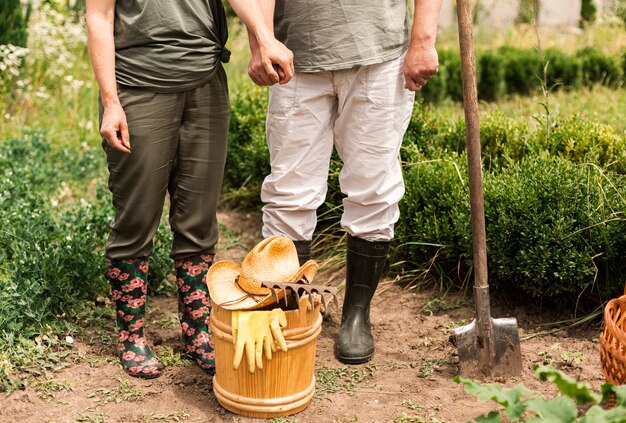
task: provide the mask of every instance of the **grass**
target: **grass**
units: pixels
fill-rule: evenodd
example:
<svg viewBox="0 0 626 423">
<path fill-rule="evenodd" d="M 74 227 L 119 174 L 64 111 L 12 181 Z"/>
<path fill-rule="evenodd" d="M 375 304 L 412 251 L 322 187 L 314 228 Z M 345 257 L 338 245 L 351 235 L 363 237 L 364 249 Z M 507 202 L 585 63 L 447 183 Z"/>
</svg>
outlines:
<svg viewBox="0 0 626 423">
<path fill-rule="evenodd" d="M 612 89 L 602 86 L 597 86 L 592 89 L 585 88 L 574 91 L 561 90 L 550 93 L 550 112 L 555 116 L 569 116 L 575 113 L 588 118 L 593 121 L 613 126 L 620 132 L 626 131 L 626 119 L 624 119 L 624 110 L 626 110 L 626 88 Z M 530 96 L 507 96 L 496 102 L 479 102 L 479 111 L 481 116 L 485 116 L 497 111 L 505 117 L 515 119 L 522 119 L 528 122 L 536 122 L 535 117 L 543 117 L 545 112 L 542 105 L 544 100 L 540 93 Z M 428 106 L 431 114 L 459 119 L 463 119 L 463 107 L 462 103 L 447 100 L 439 104 Z"/>
<path fill-rule="evenodd" d="M 562 31 L 545 29 L 538 32 L 542 48 L 556 47 L 568 53 L 572 53 L 585 46 L 595 46 L 607 54 L 620 54 L 626 50 L 626 32 L 623 25 L 602 25 L 598 24 L 589 26 L 583 30 Z M 477 27 L 474 41 L 476 49 L 495 49 L 505 45 L 525 49 L 537 48 L 537 34 L 533 25 L 521 24 L 507 30 L 495 31 L 487 25 L 482 31 Z M 459 48 L 457 31 L 440 31 L 437 44 L 439 48 Z"/>
<path fill-rule="evenodd" d="M 128 380 L 116 379 L 119 383 L 116 387 L 110 388 L 99 388 L 87 395 L 95 404 L 97 406 L 105 405 L 109 403 L 114 403 L 118 404 L 123 401 L 133 402 L 143 398 L 143 393 L 135 388 Z"/>
<path fill-rule="evenodd" d="M 366 386 L 369 381 L 373 378 L 376 368 L 370 365 L 366 365 L 358 368 L 346 367 L 321 367 L 316 370 L 316 387 L 315 398 L 324 398 L 327 394 L 342 393 L 350 395 L 354 394 L 357 390 Z"/>
</svg>

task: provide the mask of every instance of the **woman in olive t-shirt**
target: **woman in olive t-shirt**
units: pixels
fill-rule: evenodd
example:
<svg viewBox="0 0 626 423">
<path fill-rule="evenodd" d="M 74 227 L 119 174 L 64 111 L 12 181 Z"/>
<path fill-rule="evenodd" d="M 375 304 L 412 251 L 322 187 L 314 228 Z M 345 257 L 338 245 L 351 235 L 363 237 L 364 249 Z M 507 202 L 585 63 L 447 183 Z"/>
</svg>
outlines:
<svg viewBox="0 0 626 423">
<path fill-rule="evenodd" d="M 229 110 L 226 75 L 221 63 L 228 61 L 226 16 L 220 0 L 189 0 L 182 2 L 166 0 L 87 0 L 87 19 L 89 50 L 95 75 L 100 89 L 100 127 L 109 170 L 109 186 L 116 213 L 105 248 L 108 280 L 111 284 L 119 334 L 117 348 L 124 370 L 135 377 L 158 378 L 163 368 L 149 348 L 143 331 L 147 288 L 148 260 L 153 248 L 153 238 L 159 225 L 166 194 L 170 196 L 169 222 L 174 235 L 170 255 L 174 261 L 179 292 L 179 315 L 186 351 L 208 373 L 215 369 L 212 340 L 207 328 L 211 305 L 204 278 L 213 259 L 218 236 L 216 209 L 225 164 Z M 229 0 L 234 10 L 261 41 L 265 63 L 275 82 L 289 80 L 293 71 L 292 53 L 274 38 L 261 13 L 261 1 Z"/>
</svg>

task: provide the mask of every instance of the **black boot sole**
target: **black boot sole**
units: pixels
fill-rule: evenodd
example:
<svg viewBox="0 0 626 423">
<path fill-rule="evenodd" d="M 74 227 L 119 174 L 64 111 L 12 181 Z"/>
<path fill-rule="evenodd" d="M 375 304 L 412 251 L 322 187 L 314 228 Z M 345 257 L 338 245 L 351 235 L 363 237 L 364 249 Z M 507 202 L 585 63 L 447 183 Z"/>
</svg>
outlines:
<svg viewBox="0 0 626 423">
<path fill-rule="evenodd" d="M 140 379 L 146 379 L 146 380 L 150 379 L 154 379 L 159 377 L 162 376 L 163 373 L 162 372 L 157 374 L 151 374 L 131 373 L 127 371 L 124 372 L 130 376 Z"/>
</svg>

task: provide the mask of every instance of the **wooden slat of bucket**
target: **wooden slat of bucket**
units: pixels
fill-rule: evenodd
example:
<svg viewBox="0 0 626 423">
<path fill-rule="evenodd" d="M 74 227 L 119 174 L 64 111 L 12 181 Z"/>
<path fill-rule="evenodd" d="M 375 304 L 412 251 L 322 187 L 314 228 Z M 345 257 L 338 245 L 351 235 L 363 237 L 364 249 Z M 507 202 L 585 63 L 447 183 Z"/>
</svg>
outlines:
<svg viewBox="0 0 626 423">
<path fill-rule="evenodd" d="M 288 352 L 276 351 L 270 361 L 263 357 L 263 369 L 256 369 L 254 373 L 249 373 L 245 356 L 237 370 L 232 369 L 232 362 L 234 355 L 234 346 L 232 341 L 231 312 L 216 306 L 211 316 L 211 329 L 214 333 L 216 360 L 216 374 L 214 378 L 214 391 L 220 404 L 231 411 L 245 416 L 265 418 L 278 417 L 295 413 L 307 407 L 313 395 L 315 381 L 314 376 L 314 367 L 317 337 L 321 331 L 322 318 L 319 312 L 319 305 L 312 310 L 307 310 L 308 300 L 304 297 L 299 310 L 286 311 L 288 326 L 284 333 L 289 348 Z"/>
</svg>

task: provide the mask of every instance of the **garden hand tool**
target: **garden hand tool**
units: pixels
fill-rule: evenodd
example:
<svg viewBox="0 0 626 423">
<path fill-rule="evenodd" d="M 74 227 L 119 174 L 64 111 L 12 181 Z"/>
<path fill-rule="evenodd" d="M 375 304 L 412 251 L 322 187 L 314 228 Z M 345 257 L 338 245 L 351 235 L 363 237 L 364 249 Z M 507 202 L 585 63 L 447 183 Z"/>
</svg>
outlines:
<svg viewBox="0 0 626 423">
<path fill-rule="evenodd" d="M 263 351 L 268 359 L 272 359 L 272 351 L 276 351 L 276 347 L 274 341 L 274 336 L 283 352 L 287 350 L 286 342 L 279 328 L 287 326 L 286 317 L 282 309 L 274 309 L 276 310 L 252 311 L 232 311 L 232 317 L 233 339 L 235 346 L 235 352 L 233 362 L 233 369 L 237 369 L 241 362 L 244 353 L 245 351 L 249 372 L 253 374 L 256 368 L 263 369 Z"/>
<path fill-rule="evenodd" d="M 487 266 L 486 240 L 480 142 L 480 131 L 478 115 L 478 106 L 475 63 L 472 28 L 472 17 L 470 0 L 457 0 L 458 19 L 461 59 L 469 175 L 474 271 L 474 298 L 476 317 L 470 324 L 454 330 L 453 340 L 458 349 L 461 377 L 474 378 L 478 376 L 511 376 L 521 373 L 521 355 L 519 335 L 516 318 L 506 318 L 492 319 L 490 311 Z"/>
<path fill-rule="evenodd" d="M 337 291 L 336 287 L 333 287 L 321 285 L 314 285 L 304 282 L 288 283 L 262 282 L 261 286 L 263 287 L 270 288 L 274 297 L 278 303 L 280 302 L 279 298 L 278 291 L 282 290 L 282 295 L 281 296 L 284 300 L 286 308 L 288 305 L 288 297 L 290 296 L 287 291 L 288 289 L 295 298 L 297 304 L 299 304 L 301 295 L 307 294 L 313 299 L 313 294 L 318 294 L 322 303 L 322 306 L 326 311 L 327 307 L 326 300 L 323 294 L 330 294 L 332 297 L 333 303 L 336 309 L 339 310 L 337 296 Z M 315 305 L 315 301 L 309 301 L 309 307 L 311 310 Z"/>
</svg>

